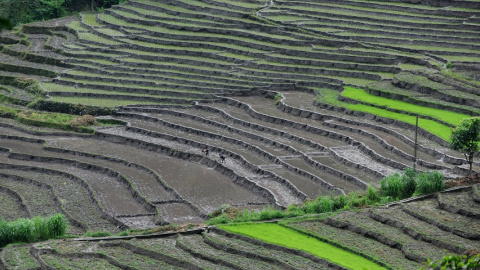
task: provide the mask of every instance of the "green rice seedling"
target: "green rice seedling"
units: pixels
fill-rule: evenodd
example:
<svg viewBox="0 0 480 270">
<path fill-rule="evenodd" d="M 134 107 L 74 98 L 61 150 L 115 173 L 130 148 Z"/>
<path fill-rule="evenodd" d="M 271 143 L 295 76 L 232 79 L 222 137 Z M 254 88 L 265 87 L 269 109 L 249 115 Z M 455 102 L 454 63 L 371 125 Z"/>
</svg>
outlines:
<svg viewBox="0 0 480 270">
<path fill-rule="evenodd" d="M 416 196 L 417 195 L 427 194 L 443 190 L 445 189 L 444 180 L 444 175 L 437 171 L 432 171 L 434 172 L 426 172 L 422 173 L 417 176 L 417 186 L 415 192 Z"/>
<path fill-rule="evenodd" d="M 461 120 L 470 116 L 467 115 L 438 109 L 437 109 L 416 105 L 406 102 L 395 100 L 390 99 L 369 94 L 362 89 L 358 89 L 350 87 L 345 87 L 345 89 L 342 93 L 342 96 L 365 102 L 376 105 L 385 106 L 392 109 L 401 110 L 406 112 L 415 113 L 432 117 L 446 122 L 454 125 L 458 125 Z"/>
<path fill-rule="evenodd" d="M 81 13 L 82 21 L 84 23 L 90 26 L 95 27 L 101 27 L 102 25 L 97 22 L 96 19 L 96 13 L 84 12 L 86 13 Z"/>
<path fill-rule="evenodd" d="M 368 269 L 372 270 L 381 269 L 387 269 L 361 256 L 350 252 L 338 247 L 328 244 L 317 239 L 277 224 L 269 223 L 259 223 L 251 224 L 246 224 L 224 225 L 219 227 L 220 229 L 258 239 L 270 243 L 304 251 L 342 266 L 351 269 L 359 269 L 357 270 Z"/>
<path fill-rule="evenodd" d="M 107 45 L 119 45 L 123 43 L 113 40 L 109 39 L 90 33 L 85 33 L 81 32 L 83 33 L 79 33 L 79 38 L 85 40 L 91 41 Z"/>
</svg>

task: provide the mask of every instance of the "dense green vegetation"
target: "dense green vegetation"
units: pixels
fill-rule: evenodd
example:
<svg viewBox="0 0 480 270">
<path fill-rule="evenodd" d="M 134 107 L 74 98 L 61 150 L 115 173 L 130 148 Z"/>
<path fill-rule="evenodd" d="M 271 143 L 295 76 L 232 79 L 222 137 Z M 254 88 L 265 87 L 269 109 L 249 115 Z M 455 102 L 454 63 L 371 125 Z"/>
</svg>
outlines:
<svg viewBox="0 0 480 270">
<path fill-rule="evenodd" d="M 10 19 L 11 23 L 15 25 L 58 18 L 72 14 L 81 11 L 94 9 L 101 10 L 126 1 L 127 0 L 28 0 L 24 1 L 12 0 L 0 0 L 0 17 L 6 18 Z"/>
<path fill-rule="evenodd" d="M 26 243 L 45 240 L 56 237 L 62 236 L 65 234 L 67 226 L 67 219 L 61 214 L 57 214 L 50 217 L 43 218 L 41 217 L 36 217 L 32 219 L 21 219 L 11 222 L 7 222 L 0 219 L 0 247 L 17 242 L 22 242 Z"/>
<path fill-rule="evenodd" d="M 250 224 L 239 224 L 224 226 L 219 226 L 221 229 L 255 238 L 267 242 L 275 244 L 305 251 L 314 255 L 328 260 L 334 263 L 345 267 L 349 269 L 386 269 L 365 258 L 355 254 L 305 235 L 273 223 L 262 223 Z"/>
<path fill-rule="evenodd" d="M 462 120 L 462 122 L 452 131 L 451 138 L 451 147 L 455 150 L 457 150 L 464 153 L 466 159 L 469 164 L 469 174 L 473 173 L 472 172 L 472 166 L 475 153 L 479 151 L 480 147 L 480 117 L 475 117 Z"/>
<path fill-rule="evenodd" d="M 419 173 L 410 168 L 406 168 L 402 174 L 395 173 L 382 179 L 380 189 L 376 189 L 370 186 L 365 192 L 353 192 L 343 195 L 336 196 L 332 194 L 328 196 L 320 196 L 314 200 L 309 200 L 299 206 L 295 205 L 291 205 L 284 211 L 268 207 L 260 211 L 239 211 L 234 207 L 228 205 L 224 205 L 210 215 L 212 217 L 207 224 L 222 224 L 258 221 L 301 216 L 303 215 L 325 213 L 347 210 L 355 208 L 387 203 L 411 197 L 440 191 L 444 189 L 444 176 L 437 171 Z"/>
</svg>

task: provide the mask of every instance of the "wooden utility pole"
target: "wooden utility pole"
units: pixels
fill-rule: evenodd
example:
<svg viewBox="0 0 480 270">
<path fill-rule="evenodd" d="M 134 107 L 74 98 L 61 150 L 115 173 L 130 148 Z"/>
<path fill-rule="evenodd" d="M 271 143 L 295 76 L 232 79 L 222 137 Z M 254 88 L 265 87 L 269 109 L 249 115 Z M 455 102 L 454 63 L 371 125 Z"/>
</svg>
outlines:
<svg viewBox="0 0 480 270">
<path fill-rule="evenodd" d="M 415 137 L 414 148 L 414 158 L 413 167 L 414 171 L 416 171 L 417 155 L 417 144 L 418 128 L 418 113 L 416 116 Z"/>
</svg>

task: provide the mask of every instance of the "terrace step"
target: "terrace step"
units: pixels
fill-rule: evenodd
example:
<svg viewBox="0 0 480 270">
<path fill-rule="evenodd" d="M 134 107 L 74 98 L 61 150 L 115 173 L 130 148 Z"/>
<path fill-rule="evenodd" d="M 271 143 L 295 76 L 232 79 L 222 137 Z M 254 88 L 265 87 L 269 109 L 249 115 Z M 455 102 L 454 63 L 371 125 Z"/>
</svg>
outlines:
<svg viewBox="0 0 480 270">
<path fill-rule="evenodd" d="M 480 240 L 480 227 L 473 225 L 476 221 L 474 219 L 458 214 L 454 214 L 437 207 L 437 203 L 435 199 L 431 200 L 414 201 L 407 204 L 402 205 L 402 210 L 412 216 L 435 226 L 443 230 L 460 236 L 464 238 L 475 240 Z"/>
<path fill-rule="evenodd" d="M 280 266 L 276 265 L 271 262 L 267 262 L 263 261 L 259 258 L 251 257 L 245 257 L 239 258 L 232 253 L 211 246 L 204 242 L 202 236 L 198 235 L 190 235 L 192 236 L 184 237 L 180 236 L 177 240 L 177 246 L 193 255 L 194 257 L 203 259 L 208 260 L 216 264 L 236 269 L 282 269 Z"/>
<path fill-rule="evenodd" d="M 480 218 L 480 204 L 473 200 L 470 194 L 466 193 L 451 193 L 447 194 L 437 194 L 437 201 L 440 208 L 449 212 L 462 215 L 473 218 L 478 219 Z"/>
<path fill-rule="evenodd" d="M 284 167 L 282 165 L 274 164 L 266 164 L 264 165 L 258 165 L 259 168 L 264 169 L 280 169 Z"/>
<path fill-rule="evenodd" d="M 305 154 L 312 157 L 320 156 L 324 156 L 331 155 L 331 152 L 325 151 L 323 152 L 306 152 Z"/>
<path fill-rule="evenodd" d="M 427 243 L 418 240 L 406 234 L 399 229 L 381 223 L 370 218 L 367 210 L 359 213 L 344 212 L 334 216 L 325 220 L 326 224 L 339 228 L 348 230 L 357 233 L 366 237 L 370 237 L 389 246 L 399 249 L 405 254 L 405 257 L 420 263 L 425 262 L 429 257 L 433 260 L 440 258 L 447 254 L 442 249 Z M 428 254 L 428 258 L 424 255 Z"/>
<path fill-rule="evenodd" d="M 371 218 L 388 225 L 402 230 L 405 233 L 416 239 L 430 243 L 435 246 L 442 249 L 446 249 L 452 252 L 458 253 L 462 253 L 469 249 L 477 249 L 480 247 L 480 243 L 477 241 L 467 239 L 443 230 L 435 226 L 418 219 L 414 218 L 410 215 L 406 213 L 399 207 L 392 207 L 384 209 L 375 209 L 370 211 Z"/>
<path fill-rule="evenodd" d="M 370 259 L 376 263 L 386 265 L 394 269 L 407 269 L 412 270 L 420 268 L 421 264 L 404 256 L 401 250 L 394 248 L 375 240 L 349 230 L 341 229 L 329 225 L 324 222 L 324 217 L 322 218 L 313 218 L 307 221 L 291 222 L 286 224 L 287 228 L 298 230 L 328 243 L 334 243 L 347 250 L 357 254 L 361 254 L 365 257 Z"/>
<path fill-rule="evenodd" d="M 210 185 L 204 187 L 209 189 L 208 194 L 212 194 L 212 187 L 218 188 L 222 188 L 224 194 L 225 190 L 229 190 L 231 203 L 238 204 L 243 201 L 259 201 L 264 202 L 273 200 L 273 195 L 249 181 L 247 181 L 235 172 L 240 171 L 249 174 L 253 173 L 243 168 L 244 164 L 239 164 L 236 162 L 227 162 L 228 170 L 223 168 L 216 160 L 204 159 L 201 155 L 201 149 L 204 149 L 206 145 L 211 151 L 213 157 L 215 150 L 218 153 L 225 153 L 230 156 L 234 156 L 234 154 L 214 147 L 203 142 L 199 143 L 195 141 L 187 139 L 175 137 L 168 135 L 136 128 L 129 131 L 124 128 L 114 128 L 101 131 L 101 137 L 105 140 L 146 148 L 162 153 L 157 159 L 161 160 L 165 159 L 165 169 L 175 165 L 178 169 L 175 174 L 184 179 L 188 173 L 188 179 L 195 179 L 198 174 L 191 175 L 193 169 L 201 171 L 205 174 L 210 176 L 201 178 L 211 181 Z M 217 208 L 226 201 L 216 197 L 206 201 L 203 199 L 205 195 L 201 189 L 184 185 L 173 177 L 161 170 L 156 165 L 154 170 L 161 175 L 165 175 L 164 180 L 183 197 L 187 196 L 191 202 L 203 216 Z M 164 158 L 169 155 L 176 156 L 181 159 L 189 159 L 194 162 L 187 164 L 177 163 L 168 158 Z M 218 167 L 219 173 L 207 169 L 210 167 Z M 197 165 L 195 163 L 203 161 Z M 151 127 L 156 126 L 150 124 Z M 188 165 L 188 169 L 184 167 Z"/>
</svg>

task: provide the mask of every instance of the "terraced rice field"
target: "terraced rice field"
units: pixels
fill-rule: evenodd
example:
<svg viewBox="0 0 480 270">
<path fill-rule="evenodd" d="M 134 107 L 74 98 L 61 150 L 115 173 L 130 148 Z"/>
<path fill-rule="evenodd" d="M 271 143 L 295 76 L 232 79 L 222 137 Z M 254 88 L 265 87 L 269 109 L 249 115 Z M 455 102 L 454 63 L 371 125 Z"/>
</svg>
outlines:
<svg viewBox="0 0 480 270">
<path fill-rule="evenodd" d="M 15 100 L 5 105 L 25 110 L 25 105 L 43 95 L 46 101 L 115 109 L 114 113 L 100 117 L 119 120 L 125 124 L 97 127 L 93 136 L 24 125 L 7 118 L 0 118 L 0 216 L 7 220 L 62 212 L 70 222 L 68 233 L 80 235 L 88 231 L 108 231 L 116 233 L 129 228 L 142 229 L 167 224 L 204 223 L 211 212 L 225 204 L 248 210 L 255 210 L 270 206 L 282 209 L 322 195 L 348 193 L 379 185 L 382 177 L 413 165 L 414 117 L 419 113 L 419 139 L 417 168 L 422 171 L 439 170 L 449 178 L 465 175 L 468 169 L 461 153 L 448 149 L 449 131 L 464 117 L 479 115 L 480 27 L 479 1 L 453 1 L 447 6 L 434 6 L 397 1 L 293 1 L 179 0 L 173 1 L 131 0 L 98 14 L 84 13 L 80 16 L 30 24 L 0 35 L 0 94 Z M 153 264 L 162 269 L 193 268 L 226 268 L 243 269 L 255 264 L 260 269 L 344 269 L 310 255 L 231 235 L 221 230 L 208 233 L 172 236 L 160 239 L 100 242 L 85 251 L 86 243 L 65 244 L 54 242 L 28 246 L 11 246 L 2 251 L 0 269 L 26 269 L 47 266 L 57 268 L 151 269 Z M 357 253 L 383 267 L 394 269 L 416 269 L 425 258 L 438 258 L 445 250 L 458 253 L 478 246 L 478 228 L 464 225 L 478 218 L 478 200 L 472 204 L 467 194 L 444 193 L 436 198 L 403 206 L 288 222 L 286 226 Z M 256 257 L 252 255 L 259 246 L 269 250 Z M 413 236 L 406 224 L 407 217 L 418 234 Z M 130 264 L 130 257 L 138 258 L 136 266 Z M 478 156 L 473 169 L 480 172 Z M 208 157 L 201 151 L 209 149 Z M 219 155 L 227 157 L 224 164 Z"/>
<path fill-rule="evenodd" d="M 59 269 L 244 269 L 366 269 L 418 269 L 427 258 L 438 259 L 449 253 L 461 253 L 467 250 L 478 250 L 480 246 L 480 227 L 477 226 L 479 215 L 478 193 L 479 185 L 473 187 L 458 189 L 428 197 L 424 199 L 383 207 L 289 219 L 276 223 L 237 224 L 188 230 L 180 233 L 171 233 L 110 238 L 81 238 L 70 240 L 55 240 L 27 245 L 12 245 L 3 249 L 0 254 L 0 265 L 5 269 L 34 269 L 38 268 Z M 469 211 L 476 214 L 467 216 L 456 210 Z"/>
</svg>

